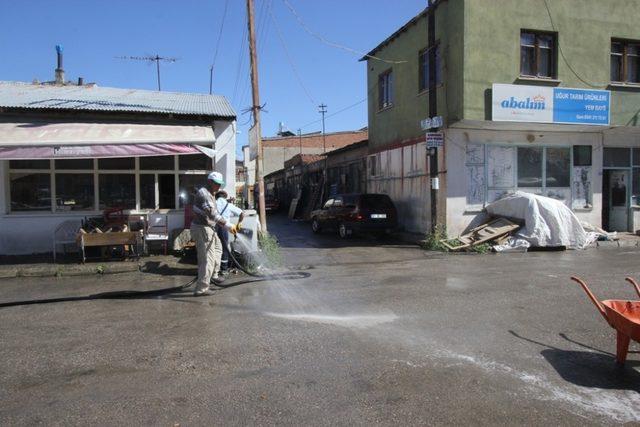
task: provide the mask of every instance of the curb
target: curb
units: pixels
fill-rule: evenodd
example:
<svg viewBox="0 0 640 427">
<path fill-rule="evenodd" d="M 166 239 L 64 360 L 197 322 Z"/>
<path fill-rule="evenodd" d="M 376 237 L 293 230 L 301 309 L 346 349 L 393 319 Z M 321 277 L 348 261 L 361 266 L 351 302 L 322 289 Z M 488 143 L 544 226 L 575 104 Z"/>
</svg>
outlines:
<svg viewBox="0 0 640 427">
<path fill-rule="evenodd" d="M 67 266 L 57 265 L 45 265 L 17 267 L 0 268 L 0 279 L 7 279 L 19 277 L 55 277 L 95 275 L 100 274 L 113 274 L 129 272 L 140 271 L 140 264 L 135 261 L 130 263 L 97 264 L 85 265 L 71 265 Z M 102 271 L 98 271 L 100 267 L 103 267 Z"/>
</svg>

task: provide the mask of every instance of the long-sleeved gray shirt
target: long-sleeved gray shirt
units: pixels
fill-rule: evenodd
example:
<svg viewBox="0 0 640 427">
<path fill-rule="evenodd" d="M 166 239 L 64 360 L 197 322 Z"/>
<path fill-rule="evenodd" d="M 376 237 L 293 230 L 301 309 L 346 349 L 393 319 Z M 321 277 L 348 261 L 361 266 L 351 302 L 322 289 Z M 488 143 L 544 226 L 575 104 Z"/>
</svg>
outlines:
<svg viewBox="0 0 640 427">
<path fill-rule="evenodd" d="M 208 190 L 204 186 L 196 192 L 193 204 L 193 212 L 194 214 L 193 223 L 206 226 L 224 225 L 227 223 L 219 213 L 217 209 L 217 205 L 214 198 Z"/>
</svg>

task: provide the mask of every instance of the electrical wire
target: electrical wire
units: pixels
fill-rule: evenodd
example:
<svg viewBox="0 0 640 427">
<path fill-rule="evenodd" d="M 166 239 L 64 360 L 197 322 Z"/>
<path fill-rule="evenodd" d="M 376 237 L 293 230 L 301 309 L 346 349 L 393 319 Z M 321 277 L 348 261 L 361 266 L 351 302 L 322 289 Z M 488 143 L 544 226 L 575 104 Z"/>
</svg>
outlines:
<svg viewBox="0 0 640 427">
<path fill-rule="evenodd" d="M 265 0 L 261 5 L 258 15 L 258 24 L 257 28 L 258 38 L 256 41 L 256 48 L 260 57 L 263 52 L 264 46 L 266 45 L 265 41 L 268 33 L 267 18 L 266 10 L 269 6 L 271 0 Z M 239 99 L 239 104 L 243 105 L 251 87 L 250 80 L 251 74 L 250 63 L 248 72 L 245 76 L 244 88 L 241 96 Z"/>
<path fill-rule="evenodd" d="M 232 98 L 232 102 L 235 106 L 236 102 L 237 93 L 241 77 L 243 74 L 241 73 L 245 57 L 246 57 L 245 52 L 245 44 L 247 41 L 247 34 L 248 30 L 246 25 L 243 26 L 243 30 L 239 52 L 237 67 L 236 72 L 236 76 Z"/>
<path fill-rule="evenodd" d="M 355 49 L 330 41 L 319 34 L 310 29 L 295 9 L 288 0 L 283 0 L 283 2 L 291 12 L 294 16 L 301 27 L 306 32 L 323 43 L 329 46 L 362 56 L 367 58 L 372 59 L 391 64 L 399 64 L 408 62 L 406 61 L 397 61 L 384 59 Z"/>
<path fill-rule="evenodd" d="M 318 104 L 317 103 L 304 83 L 291 56 L 284 39 L 283 35 L 275 17 L 272 11 L 272 9 L 269 5 L 268 12 L 272 22 L 276 30 L 279 39 L 285 53 L 285 55 L 291 68 L 293 73 L 304 92 L 310 101 L 314 106 Z"/>
<path fill-rule="evenodd" d="M 558 40 L 557 44 L 559 52 L 563 60 L 571 72 L 583 83 L 588 86 L 592 88 L 600 88 L 602 85 L 596 85 L 586 80 L 579 75 L 572 66 L 569 62 L 564 53 L 561 45 Z M 547 0 L 543 0 L 553 31 L 557 32 Z"/>
<path fill-rule="evenodd" d="M 220 45 L 222 36 L 228 8 L 229 0 L 225 0 L 222 17 L 220 27 L 216 44 L 212 63 L 211 67 L 212 73 L 215 68 L 216 63 Z"/>
</svg>

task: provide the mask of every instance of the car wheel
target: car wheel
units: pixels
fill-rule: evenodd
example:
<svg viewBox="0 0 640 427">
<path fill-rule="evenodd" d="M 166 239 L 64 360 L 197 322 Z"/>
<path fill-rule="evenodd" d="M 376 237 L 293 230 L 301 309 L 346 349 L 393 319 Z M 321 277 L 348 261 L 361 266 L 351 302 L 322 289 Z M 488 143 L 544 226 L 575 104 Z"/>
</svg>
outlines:
<svg viewBox="0 0 640 427">
<path fill-rule="evenodd" d="M 320 224 L 316 218 L 313 218 L 312 221 L 311 227 L 313 232 L 316 233 L 320 233 L 321 229 L 321 228 Z"/>
<path fill-rule="evenodd" d="M 344 223 L 340 223 L 338 229 L 339 236 L 343 239 L 346 239 L 350 237 L 352 233 L 352 232 Z"/>
</svg>

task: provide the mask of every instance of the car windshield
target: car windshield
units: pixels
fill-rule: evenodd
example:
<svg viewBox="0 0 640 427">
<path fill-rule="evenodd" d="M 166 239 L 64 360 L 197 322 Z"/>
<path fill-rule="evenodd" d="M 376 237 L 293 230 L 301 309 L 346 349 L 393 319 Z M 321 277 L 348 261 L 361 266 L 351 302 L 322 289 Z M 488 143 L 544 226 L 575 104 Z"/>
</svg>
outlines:
<svg viewBox="0 0 640 427">
<path fill-rule="evenodd" d="M 393 204 L 391 200 L 387 195 L 373 194 L 365 194 L 360 196 L 360 202 L 362 207 L 377 208 L 393 208 Z"/>
</svg>

